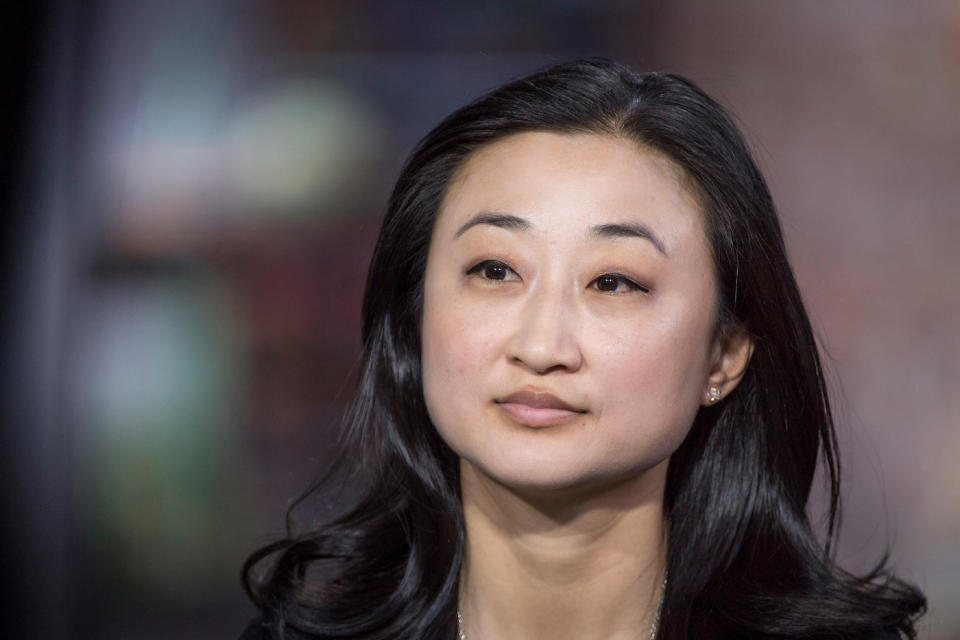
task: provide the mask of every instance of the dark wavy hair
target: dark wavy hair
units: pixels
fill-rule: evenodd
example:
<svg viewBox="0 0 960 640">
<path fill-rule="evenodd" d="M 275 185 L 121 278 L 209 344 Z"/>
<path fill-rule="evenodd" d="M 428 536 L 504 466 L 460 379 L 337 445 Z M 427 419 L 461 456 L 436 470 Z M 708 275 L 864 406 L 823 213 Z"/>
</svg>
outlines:
<svg viewBox="0 0 960 640">
<path fill-rule="evenodd" d="M 422 390 L 420 333 L 425 269 L 432 228 L 451 177 L 478 148 L 515 133 L 533 131 L 600 134 L 627 138 L 674 161 L 701 203 L 719 286 L 718 330 L 746 329 L 755 344 L 751 362 L 737 389 L 723 403 L 701 408 L 686 439 L 670 459 L 663 507 L 670 529 L 667 560 L 669 576 L 659 638 L 853 638 L 884 629 L 915 638 L 914 620 L 926 609 L 922 593 L 886 572 L 883 561 L 865 577 L 852 576 L 835 565 L 830 549 L 837 532 L 840 473 L 835 432 L 817 347 L 787 255 L 771 195 L 739 131 L 719 105 L 687 79 L 664 73 L 638 74 L 607 59 L 586 59 L 554 65 L 494 90 L 447 117 L 420 142 L 404 166 L 393 191 L 371 263 L 363 305 L 362 368 L 357 395 L 346 417 L 346 443 L 361 491 L 344 514 L 314 530 L 294 534 L 251 555 L 243 570 L 245 588 L 263 613 L 263 625 L 274 638 L 454 639 L 459 573 L 465 545 L 457 456 L 439 437 L 428 416 Z M 830 495 L 826 543 L 820 543 L 808 519 L 806 507 L 818 461 L 822 463 Z"/>
</svg>

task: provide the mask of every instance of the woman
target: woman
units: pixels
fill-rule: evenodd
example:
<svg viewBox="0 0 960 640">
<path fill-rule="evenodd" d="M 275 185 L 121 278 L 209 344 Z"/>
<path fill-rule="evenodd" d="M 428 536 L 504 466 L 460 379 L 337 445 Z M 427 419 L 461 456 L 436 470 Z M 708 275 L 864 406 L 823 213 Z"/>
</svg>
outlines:
<svg viewBox="0 0 960 640">
<path fill-rule="evenodd" d="M 805 509 L 818 459 L 823 462 L 831 490 L 830 537 L 836 527 L 839 469 L 833 425 L 815 343 L 786 254 L 771 197 L 739 133 L 719 106 L 685 79 L 663 74 L 636 74 L 612 62 L 593 59 L 560 64 L 500 88 L 454 113 L 422 140 L 399 177 L 371 264 L 363 310 L 363 368 L 358 394 L 347 421 L 363 493 L 345 516 L 256 552 L 244 567 L 247 590 L 264 614 L 244 636 L 252 638 L 787 638 L 914 638 L 913 620 L 925 609 L 922 594 L 879 568 L 862 579 L 839 570 L 810 528 Z"/>
</svg>

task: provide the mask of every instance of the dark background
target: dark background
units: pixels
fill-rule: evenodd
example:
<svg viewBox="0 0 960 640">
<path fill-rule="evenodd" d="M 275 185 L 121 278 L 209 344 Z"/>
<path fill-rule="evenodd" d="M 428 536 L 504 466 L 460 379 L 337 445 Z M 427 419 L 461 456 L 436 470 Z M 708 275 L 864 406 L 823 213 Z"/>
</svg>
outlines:
<svg viewBox="0 0 960 640">
<path fill-rule="evenodd" d="M 960 7 L 954 2 L 732 0 L 728 2 L 324 2 L 280 0 L 134 2 L 102 0 L 82 4 L 57 0 L 6 9 L 4 18 L 3 289 L 3 559 L 10 638 L 231 638 L 254 613 L 239 589 L 238 570 L 247 552 L 281 533 L 284 508 L 325 465 L 356 363 L 360 301 L 366 266 L 389 188 L 407 151 L 444 114 L 487 89 L 555 60 L 589 54 L 609 55 L 639 69 L 664 69 L 690 76 L 737 114 L 780 206 L 791 255 L 828 360 L 846 457 L 846 519 L 840 556 L 849 567 L 863 570 L 891 540 L 893 567 L 928 591 L 931 607 L 921 637 L 944 640 L 960 634 L 960 486 L 954 470 L 960 453 L 960 211 Z"/>
</svg>

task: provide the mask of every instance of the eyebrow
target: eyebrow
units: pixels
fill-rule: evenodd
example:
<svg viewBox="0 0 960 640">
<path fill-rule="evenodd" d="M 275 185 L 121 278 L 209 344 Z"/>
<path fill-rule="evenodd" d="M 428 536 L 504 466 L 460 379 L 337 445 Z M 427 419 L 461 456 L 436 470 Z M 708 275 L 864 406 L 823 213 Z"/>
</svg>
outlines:
<svg viewBox="0 0 960 640">
<path fill-rule="evenodd" d="M 454 236 L 455 239 L 460 236 L 470 228 L 479 225 L 488 225 L 511 230 L 526 230 L 530 228 L 530 223 L 522 218 L 513 215 L 484 212 L 480 212 L 469 220 L 458 229 Z"/>
<path fill-rule="evenodd" d="M 602 238 L 640 238 L 649 241 L 662 255 L 669 257 L 663 241 L 647 225 L 640 223 L 610 223 L 595 226 L 591 228 L 591 236 Z M 478 225 L 488 225 L 504 229 L 522 231 L 527 230 L 532 226 L 528 221 L 515 215 L 486 212 L 481 212 L 474 216 L 460 227 L 453 237 L 458 238 L 469 229 Z"/>
<path fill-rule="evenodd" d="M 594 226 L 591 231 L 593 236 L 605 238 L 617 238 L 632 237 L 645 239 L 651 243 L 662 255 L 669 257 L 664 244 L 661 240 L 647 225 L 640 223 L 617 223 L 615 224 L 605 224 Z"/>
</svg>

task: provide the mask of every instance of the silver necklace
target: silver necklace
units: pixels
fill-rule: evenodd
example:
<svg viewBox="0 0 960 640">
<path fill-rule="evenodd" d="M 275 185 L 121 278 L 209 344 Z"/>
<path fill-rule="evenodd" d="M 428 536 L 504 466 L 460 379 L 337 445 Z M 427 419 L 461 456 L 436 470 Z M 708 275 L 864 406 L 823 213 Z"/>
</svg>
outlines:
<svg viewBox="0 0 960 640">
<path fill-rule="evenodd" d="M 667 575 L 665 574 L 661 587 L 659 597 L 657 608 L 650 629 L 649 640 L 655 640 L 659 626 L 660 619 L 663 607 L 667 582 Z M 457 611 L 457 626 L 458 640 L 467 640 L 463 625 L 462 615 L 459 609 Z"/>
</svg>

